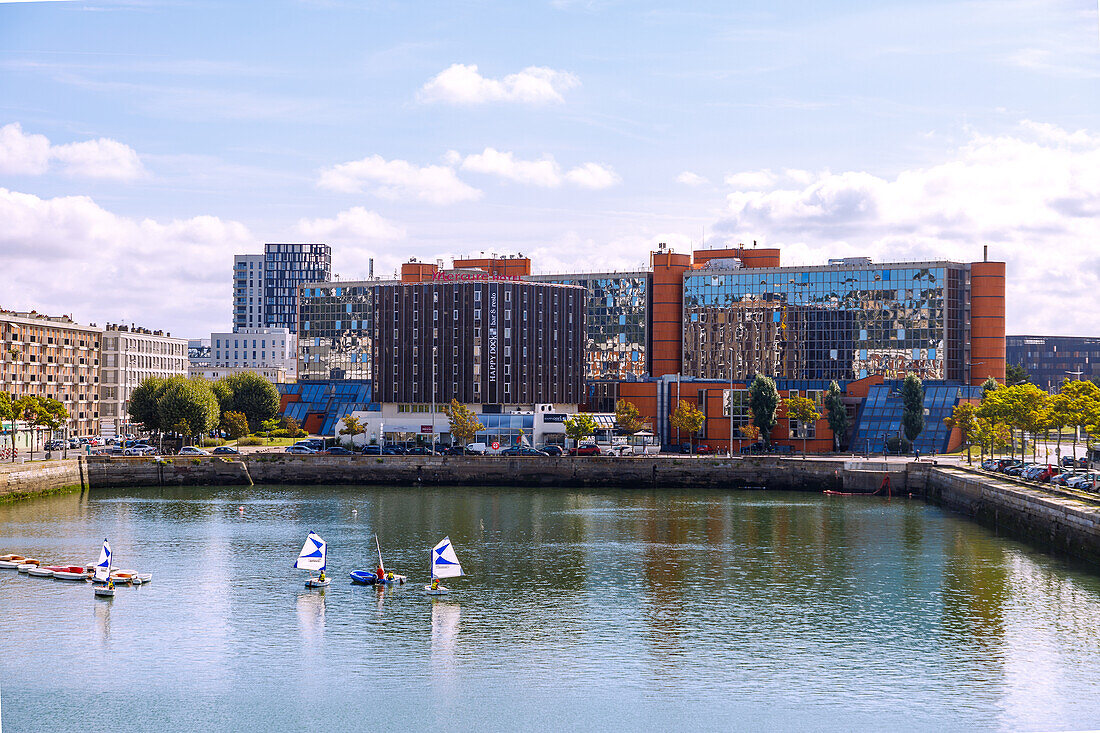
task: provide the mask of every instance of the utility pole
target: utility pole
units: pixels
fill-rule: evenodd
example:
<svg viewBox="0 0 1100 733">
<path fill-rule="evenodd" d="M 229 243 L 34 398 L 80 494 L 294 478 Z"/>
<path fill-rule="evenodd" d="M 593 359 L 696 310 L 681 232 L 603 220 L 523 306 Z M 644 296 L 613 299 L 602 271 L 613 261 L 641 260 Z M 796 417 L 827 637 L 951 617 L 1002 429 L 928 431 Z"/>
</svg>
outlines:
<svg viewBox="0 0 1100 733">
<path fill-rule="evenodd" d="M 729 367 L 730 373 L 730 382 L 728 408 L 729 412 L 729 454 L 732 459 L 733 455 L 734 416 L 733 411 L 734 375 L 733 361 L 734 355 L 734 347 L 731 346 L 729 351 L 730 355 Z"/>
</svg>

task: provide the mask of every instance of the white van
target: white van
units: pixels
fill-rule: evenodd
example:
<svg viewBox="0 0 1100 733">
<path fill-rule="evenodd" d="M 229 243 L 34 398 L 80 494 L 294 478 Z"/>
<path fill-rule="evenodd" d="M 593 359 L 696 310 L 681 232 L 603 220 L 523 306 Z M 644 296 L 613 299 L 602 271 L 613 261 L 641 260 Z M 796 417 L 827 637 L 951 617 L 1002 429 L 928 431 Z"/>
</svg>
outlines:
<svg viewBox="0 0 1100 733">
<path fill-rule="evenodd" d="M 474 442 L 466 445 L 466 448 L 469 452 L 481 455 L 499 455 L 507 446 L 502 444 L 497 448 L 495 449 L 490 445 L 483 442 Z"/>
</svg>

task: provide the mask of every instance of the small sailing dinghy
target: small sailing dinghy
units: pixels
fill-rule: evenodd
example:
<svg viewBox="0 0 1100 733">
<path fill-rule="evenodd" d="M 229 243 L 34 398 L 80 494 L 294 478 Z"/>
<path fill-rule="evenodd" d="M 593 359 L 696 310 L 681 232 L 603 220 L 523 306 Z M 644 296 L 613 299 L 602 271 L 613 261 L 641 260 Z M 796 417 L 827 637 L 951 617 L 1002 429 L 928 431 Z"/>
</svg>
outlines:
<svg viewBox="0 0 1100 733">
<path fill-rule="evenodd" d="M 0 568 L 7 569 L 16 569 L 20 565 L 25 563 L 26 559 L 24 556 L 15 554 L 7 554 L 9 555 L 0 556 Z"/>
<path fill-rule="evenodd" d="M 428 595 L 438 596 L 448 594 L 449 590 L 440 584 L 439 580 L 443 578 L 459 577 L 464 575 L 459 561 L 449 538 L 447 536 L 431 550 L 431 583 L 423 588 Z"/>
<path fill-rule="evenodd" d="M 379 561 L 378 570 L 373 572 L 365 570 L 355 570 L 350 572 L 350 576 L 353 582 L 368 585 L 400 585 L 407 582 L 407 576 L 399 575 L 390 572 L 386 572 L 384 566 L 380 549 L 380 544 L 377 535 L 375 535 Z"/>
<path fill-rule="evenodd" d="M 100 582 L 104 585 L 94 585 L 94 596 L 110 598 L 115 595 L 115 591 L 114 584 L 111 578 L 111 566 L 112 552 L 108 541 L 105 538 L 101 552 L 100 558 L 93 571 L 93 582 Z"/>
<path fill-rule="evenodd" d="M 41 563 L 38 559 L 32 558 L 26 558 L 23 563 L 18 566 L 17 569 L 19 573 L 27 573 L 32 569 L 38 568 Z"/>
<path fill-rule="evenodd" d="M 306 587 L 319 587 L 328 586 L 331 581 L 325 574 L 327 554 L 327 543 L 318 535 L 311 531 L 308 535 L 305 543 L 293 567 L 307 570 L 311 572 L 310 578 L 305 582 Z M 315 571 L 319 572 L 319 577 L 311 574 Z"/>
</svg>

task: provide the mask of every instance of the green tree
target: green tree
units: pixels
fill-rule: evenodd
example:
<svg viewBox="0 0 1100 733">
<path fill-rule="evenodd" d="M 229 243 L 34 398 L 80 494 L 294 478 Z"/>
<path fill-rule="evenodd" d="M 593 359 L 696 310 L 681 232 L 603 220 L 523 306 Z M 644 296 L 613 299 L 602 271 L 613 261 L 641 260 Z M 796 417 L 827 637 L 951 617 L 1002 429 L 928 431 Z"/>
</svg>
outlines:
<svg viewBox="0 0 1100 733">
<path fill-rule="evenodd" d="M 15 449 L 15 436 L 14 415 L 12 407 L 12 400 L 10 395 L 6 392 L 0 392 L 0 429 L 5 421 L 12 421 L 12 427 L 11 436 L 12 458 L 14 461 Z"/>
<path fill-rule="evenodd" d="M 142 380 L 140 384 L 131 393 L 128 403 L 128 412 L 133 422 L 141 423 L 150 432 L 163 432 L 166 428 L 161 425 L 158 403 L 160 398 L 169 385 L 170 379 L 153 376 L 149 376 Z M 184 377 L 173 377 L 173 381 L 181 381 Z"/>
<path fill-rule="evenodd" d="M 778 424 L 778 408 L 781 401 L 773 379 L 758 372 L 749 387 L 749 400 L 754 425 L 759 429 L 761 437 L 767 447 L 771 445 L 771 433 Z"/>
<path fill-rule="evenodd" d="M 824 405 L 829 426 L 833 434 L 834 450 L 840 451 L 841 442 L 847 434 L 849 427 L 849 419 L 847 411 L 843 403 L 842 394 L 838 384 L 834 379 L 830 384 L 824 398 Z"/>
<path fill-rule="evenodd" d="M 1005 384 L 1011 386 L 1025 383 L 1030 381 L 1029 375 L 1023 365 L 1007 364 L 1005 372 Z"/>
<path fill-rule="evenodd" d="M 41 408 L 38 419 L 38 424 L 42 427 L 50 431 L 51 437 L 54 432 L 62 430 L 69 417 L 69 413 L 62 402 L 53 398 L 47 398 L 41 401 Z"/>
<path fill-rule="evenodd" d="M 1000 386 L 993 377 L 989 376 L 982 385 L 982 399 L 984 400 L 989 393 L 995 391 Z"/>
<path fill-rule="evenodd" d="M 354 438 L 355 436 L 366 432 L 366 426 L 356 417 L 352 415 L 346 415 L 342 421 L 342 426 L 338 433 L 341 435 L 348 435 L 354 449 Z"/>
<path fill-rule="evenodd" d="M 904 379 L 901 389 L 903 408 L 901 423 L 905 436 L 911 442 L 916 440 L 923 430 L 925 426 L 923 402 L 924 392 L 921 380 L 914 374 L 908 374 Z"/>
<path fill-rule="evenodd" d="M 806 446 L 808 427 L 816 422 L 821 416 L 817 409 L 816 402 L 812 399 L 795 395 L 784 400 L 788 421 L 796 421 L 802 428 L 803 450 L 803 457 L 806 458 Z"/>
<path fill-rule="evenodd" d="M 577 413 L 566 419 L 563 424 L 567 437 L 571 439 L 578 444 L 585 438 L 593 435 L 598 428 L 591 414 L 585 413 Z"/>
<path fill-rule="evenodd" d="M 233 411 L 244 413 L 252 430 L 258 430 L 262 422 L 278 415 L 280 406 L 280 398 L 278 390 L 271 382 L 255 372 L 246 371 L 230 375 L 218 381 L 214 393 L 218 398 L 219 408 L 222 412 Z"/>
<path fill-rule="evenodd" d="M 13 423 L 13 440 L 16 430 L 15 421 L 22 422 L 27 428 L 30 435 L 29 446 L 29 458 L 33 460 L 35 437 L 35 429 L 38 424 L 43 407 L 38 397 L 33 395 L 25 395 L 16 399 L 12 404 L 14 418 Z"/>
<path fill-rule="evenodd" d="M 231 411 L 223 414 L 221 420 L 222 427 L 227 433 L 230 439 L 237 440 L 249 434 L 249 428 L 246 416 L 242 412 Z"/>
<path fill-rule="evenodd" d="M 220 411 L 218 402 L 209 383 L 203 379 L 172 379 L 158 402 L 159 425 L 168 426 L 185 436 L 201 436 L 218 425 L 220 421 Z"/>
<path fill-rule="evenodd" d="M 621 398 L 616 404 L 616 423 L 620 430 L 625 433 L 630 434 L 640 431 L 644 427 L 644 423 L 636 406 L 632 403 Z"/>
<path fill-rule="evenodd" d="M 978 407 L 970 403 L 960 403 L 954 407 L 951 415 L 943 420 L 948 428 L 959 430 L 967 452 L 968 464 L 972 464 L 972 459 L 970 448 L 973 437 L 977 427 L 977 417 Z"/>
<path fill-rule="evenodd" d="M 465 446 L 476 437 L 477 432 L 484 430 L 485 426 L 480 423 L 476 414 L 469 408 L 455 399 L 448 405 L 444 406 L 444 412 L 449 422 L 449 430 L 453 439 L 460 441 L 460 445 Z"/>
<path fill-rule="evenodd" d="M 680 399 L 675 409 L 669 419 L 670 424 L 681 434 L 686 432 L 689 437 L 689 443 L 694 454 L 694 437 L 702 427 L 706 419 L 704 414 L 691 400 Z"/>
<path fill-rule="evenodd" d="M 1073 456 L 1076 461 L 1077 453 L 1078 429 L 1087 428 L 1090 414 L 1100 408 L 1100 389 L 1092 381 L 1074 380 L 1065 380 L 1058 393 L 1066 395 L 1069 404 L 1067 427 L 1074 427 Z"/>
</svg>

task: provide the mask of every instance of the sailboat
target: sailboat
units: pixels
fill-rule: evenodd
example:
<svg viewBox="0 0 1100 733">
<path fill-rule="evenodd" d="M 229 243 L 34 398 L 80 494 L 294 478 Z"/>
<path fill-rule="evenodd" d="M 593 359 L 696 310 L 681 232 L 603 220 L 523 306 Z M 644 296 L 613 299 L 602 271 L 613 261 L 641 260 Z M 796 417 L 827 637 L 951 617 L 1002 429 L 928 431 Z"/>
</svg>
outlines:
<svg viewBox="0 0 1100 733">
<path fill-rule="evenodd" d="M 295 568 L 311 571 L 311 576 L 305 583 L 306 587 L 321 587 L 329 585 L 331 581 L 325 574 L 327 551 L 327 544 L 320 536 L 311 531 L 294 565 Z M 319 571 L 319 576 L 312 576 L 313 571 Z"/>
<path fill-rule="evenodd" d="M 430 557 L 431 569 L 431 584 L 423 587 L 427 595 L 443 595 L 449 593 L 448 589 L 438 583 L 438 579 L 464 576 L 464 574 L 449 537 L 446 537 L 432 549 Z"/>
<path fill-rule="evenodd" d="M 101 585 L 97 584 L 94 588 L 94 595 L 98 597 L 113 597 L 115 594 L 114 584 L 111 578 L 111 566 L 113 554 L 107 539 L 105 539 L 101 550 L 101 554 L 93 572 L 93 580 L 103 584 Z"/>
<path fill-rule="evenodd" d="M 369 585 L 377 585 L 404 584 L 407 580 L 406 576 L 386 572 L 384 566 L 380 549 L 380 545 L 377 534 L 375 536 L 379 562 L 378 566 L 381 573 L 381 578 L 378 573 L 365 570 L 354 570 L 350 572 L 350 576 L 353 582 Z"/>
</svg>

